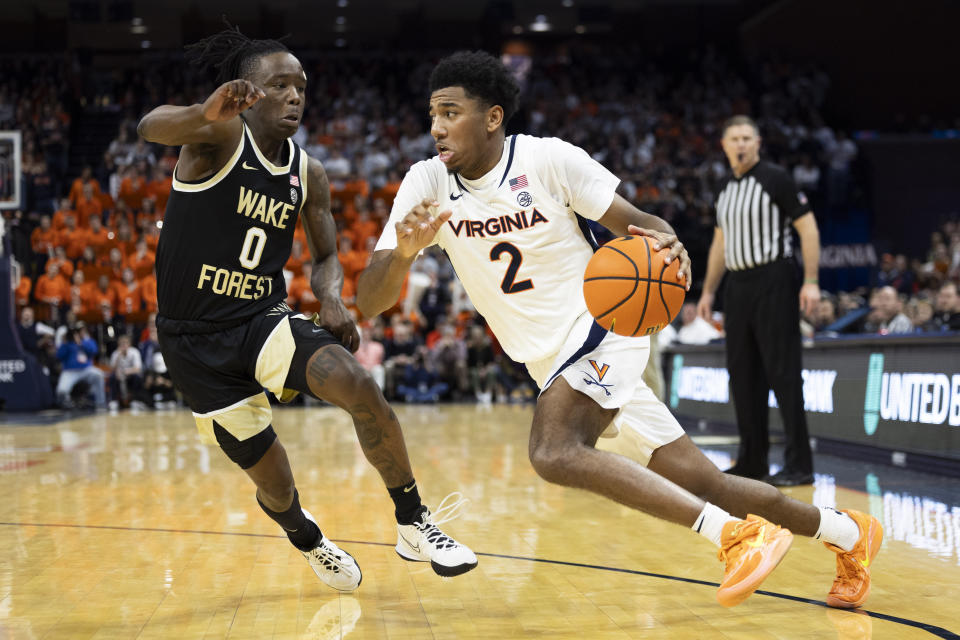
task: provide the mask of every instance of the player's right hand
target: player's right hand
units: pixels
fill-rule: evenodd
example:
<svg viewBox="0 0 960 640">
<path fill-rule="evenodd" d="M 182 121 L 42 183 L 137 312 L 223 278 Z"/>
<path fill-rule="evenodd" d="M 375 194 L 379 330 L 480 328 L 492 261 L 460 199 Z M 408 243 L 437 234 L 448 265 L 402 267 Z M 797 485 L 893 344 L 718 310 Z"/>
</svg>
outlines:
<svg viewBox="0 0 960 640">
<path fill-rule="evenodd" d="M 452 216 L 452 210 L 436 213 L 440 203 L 425 199 L 411 210 L 401 221 L 395 224 L 397 239 L 397 251 L 403 258 L 410 258 L 415 256 L 424 248 L 430 244 L 441 227 Z"/>
<path fill-rule="evenodd" d="M 213 92 L 202 105 L 202 111 L 205 118 L 210 122 L 230 120 L 251 106 L 266 95 L 263 91 L 247 80 L 238 79 L 224 83 Z"/>
</svg>

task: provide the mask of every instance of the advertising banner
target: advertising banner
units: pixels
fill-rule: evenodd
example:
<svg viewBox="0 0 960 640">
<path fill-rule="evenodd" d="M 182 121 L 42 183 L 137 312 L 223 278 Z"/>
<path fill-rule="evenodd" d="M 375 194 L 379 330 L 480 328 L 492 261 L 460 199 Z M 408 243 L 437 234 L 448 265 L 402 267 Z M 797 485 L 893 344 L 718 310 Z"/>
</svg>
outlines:
<svg viewBox="0 0 960 640">
<path fill-rule="evenodd" d="M 844 441 L 910 453 L 918 453 L 960 460 L 960 336 L 869 339 L 841 339 L 821 342 L 803 351 L 803 381 L 805 406 L 811 436 Z M 703 347 L 679 347 L 664 354 L 667 405 L 679 416 L 708 419 L 735 424 L 723 344 Z M 783 431 L 774 393 L 770 392 L 770 425 L 772 431 Z"/>
</svg>

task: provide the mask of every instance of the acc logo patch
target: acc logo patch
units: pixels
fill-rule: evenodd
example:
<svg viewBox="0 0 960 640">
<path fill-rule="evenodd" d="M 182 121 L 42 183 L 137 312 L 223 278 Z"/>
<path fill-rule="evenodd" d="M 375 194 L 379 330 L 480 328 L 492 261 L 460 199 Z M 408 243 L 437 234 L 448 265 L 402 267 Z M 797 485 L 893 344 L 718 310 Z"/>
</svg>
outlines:
<svg viewBox="0 0 960 640">
<path fill-rule="evenodd" d="M 296 205 L 298 201 L 298 194 L 296 190 L 292 187 L 290 189 L 290 193 L 291 201 L 293 205 Z"/>
<path fill-rule="evenodd" d="M 532 196 L 526 191 L 523 191 L 518 194 L 517 198 L 518 204 L 522 207 L 526 207 L 532 204 L 533 200 Z"/>
</svg>

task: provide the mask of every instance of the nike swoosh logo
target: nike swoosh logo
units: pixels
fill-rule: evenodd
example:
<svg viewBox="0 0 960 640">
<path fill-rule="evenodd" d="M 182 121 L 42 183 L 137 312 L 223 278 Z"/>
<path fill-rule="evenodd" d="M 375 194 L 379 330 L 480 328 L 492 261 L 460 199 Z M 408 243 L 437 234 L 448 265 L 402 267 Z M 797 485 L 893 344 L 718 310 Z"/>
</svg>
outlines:
<svg viewBox="0 0 960 640">
<path fill-rule="evenodd" d="M 420 551 L 419 545 L 415 545 L 413 544 L 401 534 L 400 535 L 400 536 L 408 546 L 412 548 L 415 551 L 419 553 Z"/>
<path fill-rule="evenodd" d="M 760 527 L 758 532 L 756 541 L 747 540 L 745 541 L 748 546 L 756 548 L 760 547 L 763 545 L 767 527 L 764 525 Z"/>
<path fill-rule="evenodd" d="M 318 333 L 324 330 L 322 329 L 312 329 L 313 334 L 314 333 Z"/>
<path fill-rule="evenodd" d="M 416 484 L 415 483 L 409 487 L 402 488 L 404 493 L 408 493 L 411 491 L 415 488 L 416 488 Z"/>
<path fill-rule="evenodd" d="M 249 166 L 245 160 L 242 164 L 242 166 L 244 169 L 251 170 L 257 170 L 257 167 L 251 166 Z"/>
<path fill-rule="evenodd" d="M 450 199 L 452 200 L 456 200 L 462 197 L 463 195 L 462 193 L 458 195 L 450 194 Z"/>
</svg>

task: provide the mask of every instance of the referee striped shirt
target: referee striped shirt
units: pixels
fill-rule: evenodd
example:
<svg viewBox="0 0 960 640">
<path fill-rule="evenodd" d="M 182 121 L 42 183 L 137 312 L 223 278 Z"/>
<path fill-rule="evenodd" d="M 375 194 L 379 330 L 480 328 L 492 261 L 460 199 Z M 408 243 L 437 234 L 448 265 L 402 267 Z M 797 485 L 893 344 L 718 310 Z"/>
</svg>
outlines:
<svg viewBox="0 0 960 640">
<path fill-rule="evenodd" d="M 729 270 L 740 271 L 761 266 L 792 255 L 792 242 L 791 225 L 793 221 L 811 211 L 807 198 L 797 188 L 791 176 L 780 166 L 761 160 L 741 177 L 731 177 L 719 195 L 715 203 L 717 223 L 723 234 L 725 263 Z"/>
</svg>

